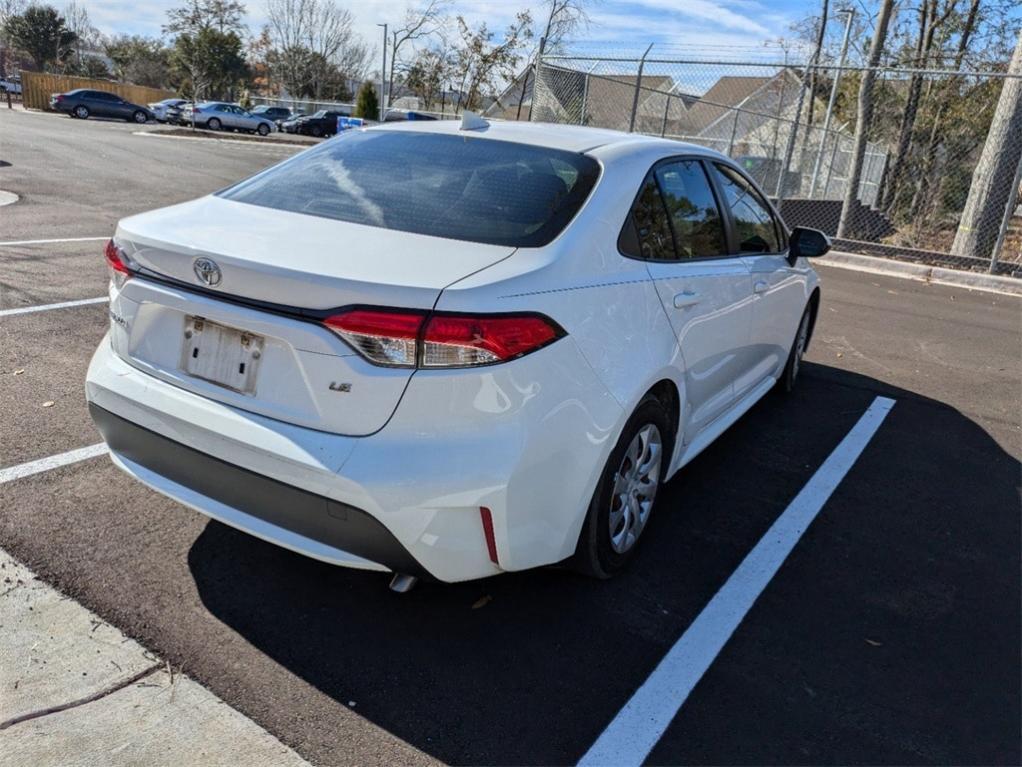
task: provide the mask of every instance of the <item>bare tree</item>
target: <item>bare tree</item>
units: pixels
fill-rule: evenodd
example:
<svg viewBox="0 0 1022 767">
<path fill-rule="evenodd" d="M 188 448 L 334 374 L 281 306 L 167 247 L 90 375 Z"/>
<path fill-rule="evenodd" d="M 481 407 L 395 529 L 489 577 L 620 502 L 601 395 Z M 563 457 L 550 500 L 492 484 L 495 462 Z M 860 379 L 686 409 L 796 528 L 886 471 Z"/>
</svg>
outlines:
<svg viewBox="0 0 1022 767">
<path fill-rule="evenodd" d="M 524 42 L 532 38 L 531 18 L 527 10 L 517 14 L 513 23 L 507 29 L 501 43 L 493 43 L 493 34 L 484 23 L 475 29 L 470 28 L 461 15 L 457 19 L 460 39 L 454 50 L 455 74 L 460 81 L 459 95 L 457 107 L 464 109 L 477 109 L 484 91 L 494 91 L 497 82 L 514 77 L 516 67 L 521 57 L 520 50 Z"/>
<path fill-rule="evenodd" d="M 73 61 L 69 58 L 67 63 L 72 64 L 76 71 L 82 70 L 83 50 L 98 47 L 101 38 L 99 32 L 93 25 L 86 7 L 82 4 L 73 0 L 65 8 L 63 15 L 66 27 L 75 35 L 74 52 Z"/>
<path fill-rule="evenodd" d="M 450 4 L 450 0 L 427 0 L 424 4 L 407 10 L 403 25 L 391 32 L 390 60 L 389 77 L 385 104 L 390 104 L 392 100 L 395 75 L 399 62 L 402 49 L 419 41 L 432 36 L 443 30 L 447 23 L 446 13 Z"/>
<path fill-rule="evenodd" d="M 881 191 L 879 206 L 889 212 L 894 205 L 912 146 L 913 132 L 922 94 L 923 76 L 915 72 L 910 79 L 908 94 L 900 123 L 898 140 L 888 178 Z M 920 5 L 918 15 L 918 28 L 913 59 L 909 65 L 915 68 L 925 68 L 929 63 L 936 33 L 948 20 L 954 12 L 958 0 L 947 0 L 941 12 L 938 7 L 938 0 L 923 0 Z"/>
<path fill-rule="evenodd" d="M 530 81 L 530 70 L 532 74 L 531 80 L 534 81 L 538 70 L 539 45 L 543 46 L 544 51 L 555 52 L 561 49 L 566 39 L 577 32 L 587 29 L 590 23 L 588 6 L 600 0 L 545 0 L 547 15 L 543 33 L 528 56 L 526 71 L 521 74 L 521 89 L 518 100 L 516 119 L 521 119 L 522 104 L 525 100 Z"/>
<path fill-rule="evenodd" d="M 1000 222 L 1008 204 L 1010 195 L 1018 195 L 1018 189 L 1012 189 L 1014 176 L 1022 159 L 1022 52 L 1022 30 L 1007 72 L 1018 76 L 1005 78 L 992 123 L 979 161 L 973 174 L 969 193 L 951 251 L 954 255 L 988 258 L 997 239 Z"/>
<path fill-rule="evenodd" d="M 912 219 L 918 216 L 933 182 L 931 175 L 937 159 L 944 119 L 950 107 L 956 78 L 942 84 L 938 96 L 938 103 L 935 110 L 930 132 L 923 158 L 921 171 L 916 174 L 915 188 L 908 216 Z M 964 19 L 953 61 L 952 69 L 956 72 L 960 71 L 973 36 L 980 8 L 981 0 L 971 0 L 969 11 Z"/>
<path fill-rule="evenodd" d="M 879 12 L 876 22 L 867 62 L 868 67 L 862 74 L 858 97 L 858 106 L 851 169 L 849 175 L 837 231 L 837 238 L 847 238 L 851 231 L 851 219 L 858 203 L 858 194 L 861 181 L 868 137 L 874 108 L 873 93 L 876 77 L 876 69 L 879 65 L 886 41 L 888 27 L 894 12 L 894 0 L 881 0 Z"/>
<path fill-rule="evenodd" d="M 333 0 L 267 0 L 270 36 L 274 47 L 271 57 L 278 70 L 278 78 L 293 97 L 309 93 L 317 98 L 321 97 L 329 81 L 336 76 L 349 80 L 363 80 L 372 51 L 353 29 L 354 20 L 350 11 L 337 5 Z"/>
<path fill-rule="evenodd" d="M 239 0 L 187 0 L 181 6 L 167 11 L 168 22 L 164 27 L 164 31 L 173 35 L 184 34 L 194 35 L 205 29 L 213 29 L 222 34 L 233 32 L 240 36 L 246 32 L 244 21 L 245 5 Z"/>
</svg>

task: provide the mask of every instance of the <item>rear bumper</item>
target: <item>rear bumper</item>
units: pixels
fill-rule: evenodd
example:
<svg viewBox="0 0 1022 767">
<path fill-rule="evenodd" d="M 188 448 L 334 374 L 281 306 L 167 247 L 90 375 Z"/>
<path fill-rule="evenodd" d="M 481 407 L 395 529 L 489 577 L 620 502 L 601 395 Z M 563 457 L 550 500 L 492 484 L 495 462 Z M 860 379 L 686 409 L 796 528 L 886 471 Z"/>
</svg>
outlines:
<svg viewBox="0 0 1022 767">
<path fill-rule="evenodd" d="M 309 541 L 300 550 L 305 554 L 318 553 L 318 558 L 347 566 L 389 570 L 427 577 L 426 571 L 381 523 L 362 510 L 243 469 L 162 436 L 90 403 L 90 414 L 108 446 L 122 468 L 148 484 L 186 503 L 188 494 L 197 494 L 205 500 L 202 511 L 240 529 L 279 544 L 290 537 Z"/>
<path fill-rule="evenodd" d="M 552 563 L 571 555 L 597 478 L 623 417 L 620 408 L 591 375 L 569 338 L 510 364 L 471 375 L 459 370 L 415 375 L 390 423 L 370 437 L 350 437 L 284 423 L 203 397 L 149 375 L 120 358 L 104 338 L 89 367 L 86 390 L 91 410 L 117 464 L 140 481 L 189 507 L 263 539 L 317 559 L 348 567 L 428 574 L 440 581 L 456 582 Z M 498 562 L 492 562 L 479 507 L 490 509 Z"/>
</svg>

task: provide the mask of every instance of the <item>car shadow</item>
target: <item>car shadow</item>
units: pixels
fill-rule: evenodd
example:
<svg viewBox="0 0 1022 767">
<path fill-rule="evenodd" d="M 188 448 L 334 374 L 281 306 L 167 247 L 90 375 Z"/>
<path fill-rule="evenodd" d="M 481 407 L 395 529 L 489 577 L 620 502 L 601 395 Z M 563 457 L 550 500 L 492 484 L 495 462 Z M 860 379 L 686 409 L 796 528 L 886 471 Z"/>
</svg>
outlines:
<svg viewBox="0 0 1022 767">
<path fill-rule="evenodd" d="M 946 671 L 940 700 L 929 700 L 924 691 L 907 691 L 926 712 L 911 725 L 947 733 L 948 693 L 985 694 L 991 714 L 969 724 L 971 748 L 946 753 L 948 760 L 991 761 L 1017 747 L 1019 712 L 1019 465 L 982 428 L 950 406 L 864 376 L 807 362 L 798 388 L 792 396 L 769 395 L 666 486 L 638 557 L 621 577 L 600 583 L 554 567 L 455 585 L 423 583 L 406 596 L 388 592 L 386 576 L 330 567 L 263 542 L 211 521 L 189 550 L 188 562 L 204 607 L 263 654 L 337 704 L 317 709 L 315 728 L 338 732 L 354 701 L 356 713 L 433 757 L 452 764 L 560 764 L 576 762 L 878 394 L 898 401 L 863 457 L 870 470 L 850 474 L 831 502 L 849 493 L 878 498 L 864 509 L 839 564 L 821 576 L 855 578 L 856 558 L 882 550 L 892 555 L 868 561 L 890 583 L 918 577 L 939 557 L 957 566 L 934 570 L 932 589 L 958 588 L 957 612 L 937 620 L 923 615 L 909 630 L 946 633 L 963 649 L 958 668 Z M 805 739 L 819 741 L 818 761 L 901 761 L 907 757 L 899 744 L 864 742 L 860 750 L 839 750 L 827 728 L 792 740 L 791 750 L 773 754 L 780 762 L 805 762 Z M 288 743 L 308 743 L 299 723 L 270 715 L 260 721 Z M 345 745 L 320 739 L 309 757 L 324 764 L 345 761 Z M 821 547 L 826 564 L 828 504 L 800 547 Z M 742 700 L 733 700 L 718 713 L 720 741 L 729 738 L 727 721 L 743 718 Z M 880 537 L 872 515 L 903 521 L 905 540 Z M 841 720 L 846 702 L 808 701 L 816 716 Z M 292 714 L 302 702 L 279 685 L 263 692 Z M 194 672 L 215 693 L 223 679 Z M 665 761 L 686 761 L 685 753 L 659 754 Z M 994 624 L 1002 634 L 998 642 L 988 642 Z M 254 668 L 248 686 L 261 689 Z"/>
</svg>

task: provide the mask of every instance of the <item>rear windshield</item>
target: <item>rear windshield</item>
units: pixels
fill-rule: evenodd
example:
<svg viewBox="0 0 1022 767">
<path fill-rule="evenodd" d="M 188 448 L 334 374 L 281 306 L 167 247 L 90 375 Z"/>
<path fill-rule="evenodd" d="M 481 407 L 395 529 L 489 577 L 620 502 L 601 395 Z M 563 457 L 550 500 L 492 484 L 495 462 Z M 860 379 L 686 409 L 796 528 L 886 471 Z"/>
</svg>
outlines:
<svg viewBox="0 0 1022 767">
<path fill-rule="evenodd" d="M 219 193 L 225 199 L 288 211 L 419 234 L 514 247 L 538 247 L 549 243 L 570 221 L 586 199 L 599 174 L 598 162 L 582 154 L 483 138 L 402 131 L 351 131 L 304 153 L 287 162 Z"/>
</svg>

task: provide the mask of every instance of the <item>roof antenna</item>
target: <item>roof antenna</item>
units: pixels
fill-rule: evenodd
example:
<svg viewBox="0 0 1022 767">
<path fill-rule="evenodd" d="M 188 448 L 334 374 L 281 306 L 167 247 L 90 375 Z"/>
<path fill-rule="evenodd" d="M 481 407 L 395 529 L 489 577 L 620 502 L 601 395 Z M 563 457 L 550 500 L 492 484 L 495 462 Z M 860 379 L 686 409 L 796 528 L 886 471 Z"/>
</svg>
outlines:
<svg viewBox="0 0 1022 767">
<path fill-rule="evenodd" d="M 488 121 L 476 113 L 469 111 L 463 111 L 460 130 L 482 130 L 487 129 L 490 125 Z"/>
</svg>

